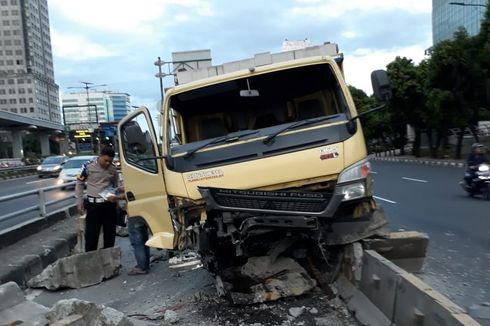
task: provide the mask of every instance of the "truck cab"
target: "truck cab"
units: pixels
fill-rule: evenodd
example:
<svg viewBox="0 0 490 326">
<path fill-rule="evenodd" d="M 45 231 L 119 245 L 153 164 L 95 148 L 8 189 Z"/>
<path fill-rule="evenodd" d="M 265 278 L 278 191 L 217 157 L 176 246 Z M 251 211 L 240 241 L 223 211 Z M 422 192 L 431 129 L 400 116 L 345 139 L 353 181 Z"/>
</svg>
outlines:
<svg viewBox="0 0 490 326">
<path fill-rule="evenodd" d="M 379 232 L 387 222 L 373 199 L 370 169 L 362 127 L 342 73 L 341 56 L 336 54 L 306 57 L 299 59 L 284 57 L 263 65 L 255 65 L 188 82 L 168 90 L 162 105 L 161 137 L 156 134 L 148 108 L 140 108 L 119 123 L 119 150 L 129 215 L 143 217 L 153 234 L 146 245 L 168 249 L 198 248 L 207 268 L 213 271 L 270 250 L 273 243 L 285 237 L 307 238 L 330 246 L 350 243 Z"/>
</svg>

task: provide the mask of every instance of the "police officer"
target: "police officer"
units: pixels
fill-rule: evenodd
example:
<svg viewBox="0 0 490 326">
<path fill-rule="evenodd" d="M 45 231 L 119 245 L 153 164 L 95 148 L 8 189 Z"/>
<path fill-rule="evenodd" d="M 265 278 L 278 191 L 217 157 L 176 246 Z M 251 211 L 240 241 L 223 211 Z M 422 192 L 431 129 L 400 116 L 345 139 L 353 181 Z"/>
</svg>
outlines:
<svg viewBox="0 0 490 326">
<path fill-rule="evenodd" d="M 101 151 L 97 159 L 84 165 L 79 176 L 77 178 L 75 193 L 79 215 L 83 215 L 86 211 L 85 244 L 85 252 L 97 250 L 98 240 L 101 226 L 103 228 L 104 244 L 104 248 L 113 247 L 115 242 L 117 214 L 117 201 L 124 198 L 124 194 L 116 195 L 115 190 L 118 186 L 118 173 L 116 167 L 112 164 L 115 154 L 114 150 L 110 147 L 105 147 Z M 103 197 L 102 195 L 106 189 L 112 189 L 113 193 Z M 85 200 L 83 194 L 85 184 L 87 197 Z"/>
</svg>

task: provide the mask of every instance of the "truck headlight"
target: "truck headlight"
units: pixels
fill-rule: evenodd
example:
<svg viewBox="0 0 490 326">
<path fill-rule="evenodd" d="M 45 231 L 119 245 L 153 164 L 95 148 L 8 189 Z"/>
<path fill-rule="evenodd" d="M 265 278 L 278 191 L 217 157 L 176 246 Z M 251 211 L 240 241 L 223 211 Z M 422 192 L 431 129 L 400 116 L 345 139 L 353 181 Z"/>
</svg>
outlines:
<svg viewBox="0 0 490 326">
<path fill-rule="evenodd" d="M 40 166 L 39 165 L 36 169 L 37 171 L 41 171 L 42 167 Z"/>
<path fill-rule="evenodd" d="M 363 160 L 343 170 L 340 174 L 338 178 L 338 182 L 339 184 L 360 179 L 364 179 L 368 176 L 371 169 L 371 167 L 370 162 L 366 160 Z"/>
<path fill-rule="evenodd" d="M 366 188 L 364 184 L 365 183 L 356 183 L 347 185 L 341 187 L 341 192 L 342 192 L 344 196 L 343 201 L 344 201 L 365 197 L 366 195 Z"/>
<path fill-rule="evenodd" d="M 372 193 L 372 181 L 369 176 L 370 168 L 371 170 L 370 164 L 367 160 L 363 160 L 347 168 L 340 173 L 337 182 L 336 193 L 343 195 L 342 201 L 347 201 L 351 200 L 370 196 Z"/>
</svg>

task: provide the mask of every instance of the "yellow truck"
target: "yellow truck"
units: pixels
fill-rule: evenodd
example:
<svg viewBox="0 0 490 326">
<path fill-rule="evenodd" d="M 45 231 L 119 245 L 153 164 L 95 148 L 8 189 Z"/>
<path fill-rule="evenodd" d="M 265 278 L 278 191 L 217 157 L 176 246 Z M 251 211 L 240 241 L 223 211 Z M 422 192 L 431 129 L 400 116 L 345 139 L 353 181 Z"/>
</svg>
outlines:
<svg viewBox="0 0 490 326">
<path fill-rule="evenodd" d="M 213 272 L 238 262 L 249 256 L 266 252 L 277 240 L 293 236 L 312 239 L 324 246 L 341 245 L 354 242 L 381 232 L 387 222 L 374 201 L 365 141 L 357 111 L 342 74 L 342 57 L 330 43 L 313 50 L 308 49 L 272 56 L 261 65 L 252 63 L 247 69 L 215 69 L 215 76 L 190 81 L 169 90 L 162 105 L 161 137 L 156 132 L 148 109 L 140 108 L 122 120 L 118 125 L 120 158 L 130 216 L 143 216 L 153 235 L 146 244 L 157 248 L 174 249 L 194 248 L 199 250 L 206 267 Z"/>
</svg>

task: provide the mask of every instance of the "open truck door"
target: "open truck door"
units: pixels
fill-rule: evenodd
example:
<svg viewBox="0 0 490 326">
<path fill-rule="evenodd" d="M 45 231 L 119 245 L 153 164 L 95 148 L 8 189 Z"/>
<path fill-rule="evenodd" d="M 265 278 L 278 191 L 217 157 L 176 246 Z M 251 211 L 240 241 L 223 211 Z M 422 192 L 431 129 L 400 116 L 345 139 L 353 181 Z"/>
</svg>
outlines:
<svg viewBox="0 0 490 326">
<path fill-rule="evenodd" d="M 120 121 L 118 127 L 120 159 L 127 201 L 128 216 L 140 216 L 145 220 L 151 231 L 152 237 L 147 241 L 146 245 L 157 248 L 174 249 L 174 229 L 169 211 L 166 188 L 163 171 L 163 164 L 159 152 L 157 138 L 148 109 L 141 107 Z"/>
</svg>

